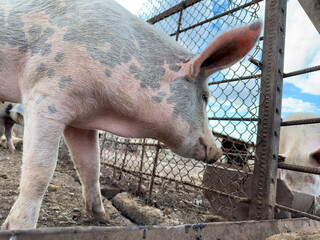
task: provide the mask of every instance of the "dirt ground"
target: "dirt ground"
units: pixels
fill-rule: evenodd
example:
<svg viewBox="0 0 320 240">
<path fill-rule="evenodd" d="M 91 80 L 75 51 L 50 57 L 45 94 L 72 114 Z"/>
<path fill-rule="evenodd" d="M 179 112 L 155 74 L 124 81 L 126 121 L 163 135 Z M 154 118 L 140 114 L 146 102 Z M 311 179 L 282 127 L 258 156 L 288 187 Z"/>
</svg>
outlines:
<svg viewBox="0 0 320 240">
<path fill-rule="evenodd" d="M 126 226 L 139 225 L 135 219 L 135 214 L 128 216 L 125 211 L 115 208 L 112 203 L 112 199 L 103 198 L 103 202 L 106 210 L 110 216 L 110 221 L 108 224 L 95 221 L 91 216 L 86 213 L 81 192 L 81 185 L 71 160 L 58 160 L 56 171 L 43 200 L 37 227 L 40 228 L 53 227 L 90 226 Z M 18 192 L 22 154 L 20 150 L 15 153 L 9 153 L 0 147 L 0 226 L 7 216 L 12 205 L 18 196 Z M 175 199 L 178 204 L 174 206 L 162 204 L 154 204 L 155 209 L 162 211 L 163 215 L 172 220 L 170 223 L 178 224 L 195 223 L 217 221 L 217 219 L 208 212 L 207 208 L 199 206 L 185 199 L 181 199 L 181 193 L 176 193 L 173 189 L 169 193 L 170 198 Z M 108 177 L 104 175 L 111 171 L 102 165 L 101 170 L 102 174 L 101 181 L 101 189 L 104 191 L 110 187 L 115 186 L 108 186 Z M 143 199 L 135 198 L 135 201 L 138 201 L 140 206 L 146 205 Z M 148 225 L 153 223 L 151 220 L 149 224 L 147 221 L 144 225 Z M 125 190 L 119 189 L 119 193 Z"/>
</svg>

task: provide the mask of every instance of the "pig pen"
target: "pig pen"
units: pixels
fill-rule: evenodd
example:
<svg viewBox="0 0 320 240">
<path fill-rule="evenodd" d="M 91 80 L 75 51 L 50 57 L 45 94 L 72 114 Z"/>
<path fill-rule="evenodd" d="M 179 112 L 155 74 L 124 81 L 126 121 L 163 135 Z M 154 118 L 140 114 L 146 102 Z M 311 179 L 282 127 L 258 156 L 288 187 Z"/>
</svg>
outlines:
<svg viewBox="0 0 320 240">
<path fill-rule="evenodd" d="M 85 206 L 82 198 L 81 185 L 72 161 L 69 157 L 60 151 L 57 167 L 53 179 L 50 184 L 44 198 L 37 226 L 40 228 L 55 227 L 96 226 L 126 226 L 149 225 L 159 224 L 166 225 L 172 225 L 210 222 L 217 219 L 209 212 L 207 208 L 194 202 L 182 196 L 187 194 L 183 191 L 176 191 L 175 187 L 169 187 L 170 197 L 175 203 L 179 203 L 173 209 L 172 205 L 159 207 L 160 203 L 150 206 L 142 199 L 137 198 L 134 194 L 127 192 L 135 188 L 134 186 L 127 188 L 122 185 L 123 181 L 112 181 L 113 168 L 109 168 L 102 164 L 101 175 L 101 190 L 104 197 L 103 202 L 107 212 L 111 219 L 110 223 L 104 223 L 96 221 L 85 211 Z M 20 170 L 21 166 L 22 154 L 21 149 L 15 153 L 10 153 L 1 147 L 0 152 L 0 192 L 1 196 L 0 213 L 0 224 L 3 223 L 19 193 Z M 155 184 L 154 192 L 160 192 L 160 187 Z M 163 197 L 161 204 L 166 201 Z"/>
<path fill-rule="evenodd" d="M 137 15 L 164 31 L 196 53 L 200 51 L 210 38 L 208 29 L 218 30 L 227 29 L 230 22 L 249 22 L 261 16 L 260 7 L 265 6 L 264 34 L 259 40 L 255 49 L 244 60 L 232 67 L 214 74 L 209 81 L 211 96 L 207 112 L 209 123 L 217 140 L 217 144 L 222 148 L 224 155 L 216 164 L 206 165 L 191 159 L 184 159 L 171 153 L 161 143 L 150 140 L 131 140 L 105 134 L 103 138 L 102 163 L 112 169 L 113 179 L 120 180 L 125 188 L 134 188 L 130 191 L 142 197 L 147 204 L 163 208 L 179 204 L 179 200 L 173 201 L 167 193 L 169 185 L 174 185 L 177 191 L 187 200 L 205 206 L 219 221 L 228 220 L 240 220 L 255 219 L 259 220 L 302 216 L 318 220 L 318 197 L 293 190 L 284 182 L 277 178 L 277 168 L 319 174 L 319 169 L 288 165 L 279 154 L 279 146 L 280 126 L 291 124 L 301 124 L 320 123 L 319 118 L 284 124 L 281 118 L 282 86 L 283 79 L 320 70 L 319 65 L 287 73 L 283 72 L 287 3 L 283 1 L 247 1 L 222 3 L 217 1 L 210 2 L 193 0 L 195 1 L 172 2 L 160 1 L 150 2 Z M 301 5 L 311 21 L 316 22 L 317 15 L 316 7 L 306 1 L 300 0 Z M 209 17 L 213 11 L 215 16 Z"/>
<path fill-rule="evenodd" d="M 176 228 L 164 227 L 160 230 L 175 233 L 180 231 L 193 236 L 175 235 L 187 239 L 200 239 L 213 233 L 198 234 L 204 229 L 213 229 L 217 234 L 233 225 L 237 235 L 244 229 L 252 229 L 238 239 L 264 239 L 274 233 L 316 230 L 319 224 L 309 219 L 319 220 L 313 207 L 319 200 L 314 196 L 292 191 L 277 178 L 277 167 L 281 168 L 320 174 L 318 169 L 288 165 L 278 156 L 279 136 L 281 117 L 282 79 L 319 70 L 319 65 L 289 73 L 283 73 L 286 1 L 282 0 L 228 1 L 228 3 L 195 0 L 177 1 L 151 1 L 138 13 L 140 17 L 164 31 L 194 52 L 198 52 L 211 40 L 212 32 L 218 34 L 238 24 L 247 24 L 259 18 L 261 4 L 265 5 L 264 35 L 259 40 L 255 49 L 237 65 L 217 73 L 209 80 L 209 86 L 212 96 L 209 101 L 208 114 L 209 124 L 212 128 L 218 144 L 224 151 L 223 157 L 214 165 L 207 165 L 192 159 L 184 159 L 172 153 L 161 143 L 148 139 L 126 139 L 105 133 L 100 133 L 101 153 L 101 188 L 106 209 L 111 216 L 111 222 L 106 224 L 95 221 L 86 213 L 81 195 L 81 187 L 72 163 L 68 157 L 60 157 L 54 178 L 49 187 L 43 203 L 37 227 L 112 226 L 129 226 L 129 228 L 111 229 L 105 231 L 128 233 L 138 232 L 138 237 L 156 239 L 157 228 L 133 226 L 158 225 L 174 226 L 184 224 L 194 224 Z M 0 224 L 4 221 L 18 193 L 21 158 L 21 153 L 9 154 L 2 152 L 0 180 L 2 201 L 0 211 Z M 69 230 L 52 229 L 46 233 L 71 234 L 74 239 L 82 234 L 93 233 L 99 234 L 105 230 L 94 228 L 84 230 Z M 287 212 L 309 218 L 277 221 L 273 219 L 289 217 Z M 263 230 L 257 225 L 266 223 L 260 220 L 274 220 L 264 226 L 269 229 L 268 234 L 259 235 Z M 45 233 L 45 231 L 21 232 L 22 236 Z M 319 119 L 314 119 L 297 123 L 320 123 Z M 216 223 L 211 222 L 236 221 L 250 219 L 255 221 Z M 156 232 L 155 236 L 146 234 L 150 231 Z M 283 193 L 285 199 L 278 192 Z"/>
</svg>

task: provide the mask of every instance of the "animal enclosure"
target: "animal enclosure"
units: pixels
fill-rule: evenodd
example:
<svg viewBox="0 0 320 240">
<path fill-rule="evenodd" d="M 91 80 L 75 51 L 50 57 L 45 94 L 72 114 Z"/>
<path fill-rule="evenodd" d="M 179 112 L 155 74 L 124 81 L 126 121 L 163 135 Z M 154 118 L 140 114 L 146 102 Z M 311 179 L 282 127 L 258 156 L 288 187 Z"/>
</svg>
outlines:
<svg viewBox="0 0 320 240">
<path fill-rule="evenodd" d="M 203 205 L 215 214 L 230 220 L 261 219 L 272 219 L 281 211 L 289 212 L 319 220 L 317 216 L 294 209 L 281 199 L 276 198 L 277 189 L 292 195 L 289 189 L 280 187 L 281 181 L 277 183 L 277 168 L 320 174 L 319 169 L 293 166 L 278 161 L 279 135 L 281 123 L 282 84 L 283 78 L 320 70 L 320 66 L 314 66 L 310 68 L 288 73 L 283 72 L 285 30 L 286 26 L 286 0 L 223 1 L 191 0 L 182 1 L 150 0 L 137 15 L 166 33 L 195 53 L 201 52 L 211 40 L 223 32 L 238 26 L 246 25 L 258 20 L 261 4 L 265 4 L 264 32 L 251 52 L 239 62 L 227 69 L 215 73 L 209 80 L 209 87 L 211 94 L 207 110 L 209 123 L 218 146 L 222 148 L 224 154 L 217 163 L 210 165 L 191 159 L 185 159 L 173 153 L 160 142 L 150 139 L 126 139 L 107 133 L 100 134 L 102 166 L 113 170 L 109 180 L 120 182 L 121 186 L 143 197 L 148 204 L 164 208 L 168 206 L 173 207 L 185 198 L 195 205 Z M 319 123 L 320 119 L 310 119 L 305 121 L 287 122 L 285 125 Z M 170 199 L 170 186 L 174 186 L 182 199 Z"/>
</svg>

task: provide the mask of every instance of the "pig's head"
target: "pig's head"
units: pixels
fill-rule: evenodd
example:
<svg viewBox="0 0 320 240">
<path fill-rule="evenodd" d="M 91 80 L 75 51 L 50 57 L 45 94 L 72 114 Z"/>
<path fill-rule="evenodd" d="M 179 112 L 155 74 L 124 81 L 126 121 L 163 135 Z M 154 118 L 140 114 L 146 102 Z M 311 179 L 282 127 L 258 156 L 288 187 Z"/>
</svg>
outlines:
<svg viewBox="0 0 320 240">
<path fill-rule="evenodd" d="M 260 33 L 262 26 L 262 22 L 256 22 L 251 25 L 230 31 L 223 34 L 214 41 L 198 56 L 191 58 L 187 62 L 180 64 L 180 69 L 170 86 L 170 96 L 166 102 L 173 107 L 173 115 L 171 127 L 171 132 L 165 137 L 161 139 L 169 148 L 178 154 L 185 157 L 189 157 L 209 163 L 213 163 L 222 156 L 221 150 L 216 147 L 212 133 L 209 128 L 206 113 L 206 107 L 208 103 L 209 93 L 207 79 L 210 75 L 217 71 L 230 66 L 238 61 L 248 53 L 254 46 Z"/>
</svg>

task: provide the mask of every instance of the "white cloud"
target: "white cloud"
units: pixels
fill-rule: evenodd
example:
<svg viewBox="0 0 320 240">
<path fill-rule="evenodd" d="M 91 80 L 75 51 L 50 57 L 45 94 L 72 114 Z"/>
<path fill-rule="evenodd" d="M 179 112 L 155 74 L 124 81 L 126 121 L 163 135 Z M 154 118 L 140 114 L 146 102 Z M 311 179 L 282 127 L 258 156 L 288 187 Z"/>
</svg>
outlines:
<svg viewBox="0 0 320 240">
<path fill-rule="evenodd" d="M 291 83 L 295 85 L 296 87 L 300 88 L 303 93 L 306 93 L 316 95 L 320 95 L 320 71 L 316 71 L 308 74 L 301 75 L 294 77 L 292 77 L 285 79 L 285 82 Z M 313 59 L 310 63 L 310 66 L 316 66 L 320 64 L 320 46 L 319 49 Z"/>
<path fill-rule="evenodd" d="M 303 100 L 290 97 L 286 98 L 283 98 L 282 101 L 282 112 L 284 113 L 303 112 L 315 113 L 316 112 L 320 110 L 318 109 L 317 109 L 314 103 L 308 102 L 303 101 Z"/>
<path fill-rule="evenodd" d="M 315 55 L 320 52 L 320 36 L 319 34 L 299 3 L 300 2 L 291 0 L 288 2 L 287 17 L 286 37 L 285 60 L 285 72 L 297 70 L 308 66 L 312 62 Z"/>
<path fill-rule="evenodd" d="M 319 65 L 320 61 L 320 35 L 317 31 L 300 5 L 297 1 L 290 0 L 288 3 L 286 38 L 285 56 L 284 67 L 284 72 L 290 72 L 313 66 Z M 302 90 L 302 92 L 316 95 L 320 95 L 320 71 L 295 77 L 287 78 L 283 81 L 294 84 L 297 87 Z"/>
<path fill-rule="evenodd" d="M 289 0 L 287 6 L 286 35 L 285 48 L 284 71 L 286 73 L 310 67 L 315 66 L 320 64 L 320 35 L 317 31 L 312 23 L 297 0 Z M 297 88 L 301 89 L 301 92 L 316 95 L 320 95 L 320 71 L 312 73 L 301 75 L 295 77 L 285 78 L 284 81 L 291 83 Z M 264 19 L 265 6 L 264 1 L 260 4 L 260 9 L 258 14 L 261 19 Z"/>
</svg>

